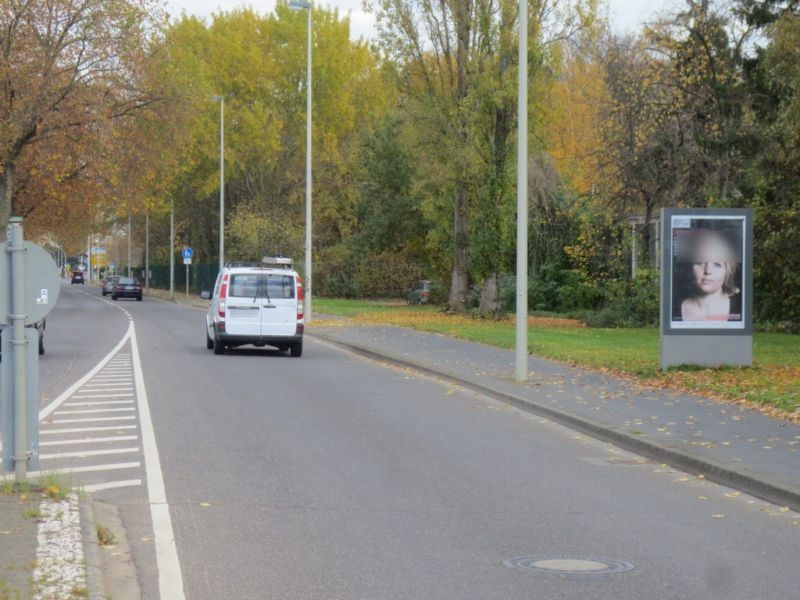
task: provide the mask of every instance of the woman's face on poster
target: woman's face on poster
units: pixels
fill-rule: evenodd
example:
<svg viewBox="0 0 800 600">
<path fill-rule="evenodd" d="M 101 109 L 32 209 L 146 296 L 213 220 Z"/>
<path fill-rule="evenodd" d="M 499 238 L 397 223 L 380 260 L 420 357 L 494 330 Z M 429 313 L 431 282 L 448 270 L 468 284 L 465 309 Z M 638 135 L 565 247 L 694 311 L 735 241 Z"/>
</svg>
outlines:
<svg viewBox="0 0 800 600">
<path fill-rule="evenodd" d="M 727 264 L 731 261 L 730 250 L 723 241 L 717 238 L 709 238 L 699 244 L 695 252 L 692 263 L 693 280 L 699 291 L 706 295 L 714 293 L 723 288 L 727 274 Z"/>
</svg>

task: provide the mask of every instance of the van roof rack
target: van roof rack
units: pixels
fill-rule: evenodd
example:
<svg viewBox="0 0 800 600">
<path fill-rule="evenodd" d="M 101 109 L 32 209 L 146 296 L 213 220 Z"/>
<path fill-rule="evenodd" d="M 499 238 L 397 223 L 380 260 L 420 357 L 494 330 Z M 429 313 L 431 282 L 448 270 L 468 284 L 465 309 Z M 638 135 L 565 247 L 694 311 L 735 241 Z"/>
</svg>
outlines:
<svg viewBox="0 0 800 600">
<path fill-rule="evenodd" d="M 280 256 L 263 256 L 261 261 L 263 265 L 273 267 L 281 267 L 289 269 L 293 268 L 293 261 L 290 257 Z"/>
<path fill-rule="evenodd" d="M 262 264 L 255 262 L 250 262 L 229 262 L 225 264 L 225 268 L 249 267 L 258 267 Z"/>
</svg>

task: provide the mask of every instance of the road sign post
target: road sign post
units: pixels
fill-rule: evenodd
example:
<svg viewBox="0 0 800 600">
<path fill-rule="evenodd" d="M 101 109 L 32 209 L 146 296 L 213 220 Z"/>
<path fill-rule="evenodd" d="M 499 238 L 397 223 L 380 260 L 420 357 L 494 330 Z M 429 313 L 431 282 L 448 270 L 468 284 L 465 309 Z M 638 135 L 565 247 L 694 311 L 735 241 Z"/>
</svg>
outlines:
<svg viewBox="0 0 800 600">
<path fill-rule="evenodd" d="M 186 292 L 187 298 L 189 295 L 189 267 L 192 263 L 193 252 L 192 248 L 188 247 L 184 247 L 181 253 L 182 255 L 186 271 Z"/>
<path fill-rule="evenodd" d="M 3 469 L 14 471 L 16 484 L 25 484 L 29 467 L 36 468 L 38 451 L 38 331 L 32 325 L 44 318 L 51 311 L 59 296 L 60 286 L 57 268 L 51 256 L 42 248 L 23 240 L 22 218 L 12 217 L 9 222 L 8 240 L 0 246 L 0 326 L 8 326 L 2 337 L 3 350 L 2 373 L 0 377 L 0 412 L 3 424 Z"/>
</svg>

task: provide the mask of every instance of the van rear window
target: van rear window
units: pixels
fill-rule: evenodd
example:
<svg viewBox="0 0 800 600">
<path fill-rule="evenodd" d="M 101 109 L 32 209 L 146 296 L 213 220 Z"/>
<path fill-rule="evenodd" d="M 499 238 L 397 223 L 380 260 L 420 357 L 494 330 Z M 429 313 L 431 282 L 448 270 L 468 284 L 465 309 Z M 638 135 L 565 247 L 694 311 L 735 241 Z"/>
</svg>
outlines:
<svg viewBox="0 0 800 600">
<path fill-rule="evenodd" d="M 288 275 L 248 273 L 232 275 L 229 287 L 229 296 L 234 297 L 281 299 L 295 299 L 295 277 Z"/>
</svg>

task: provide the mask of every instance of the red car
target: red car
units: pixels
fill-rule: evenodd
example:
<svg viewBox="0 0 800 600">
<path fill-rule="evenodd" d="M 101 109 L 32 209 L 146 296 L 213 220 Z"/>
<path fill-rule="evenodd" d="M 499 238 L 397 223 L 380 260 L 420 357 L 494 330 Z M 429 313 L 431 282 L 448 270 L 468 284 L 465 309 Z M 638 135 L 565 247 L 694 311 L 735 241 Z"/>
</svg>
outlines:
<svg viewBox="0 0 800 600">
<path fill-rule="evenodd" d="M 114 285 L 111 292 L 112 300 L 116 300 L 122 297 L 136 298 L 137 301 L 142 301 L 142 287 L 137 278 L 121 277 Z"/>
</svg>

